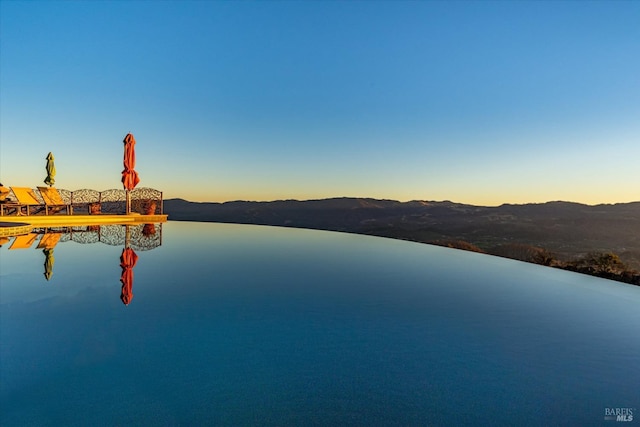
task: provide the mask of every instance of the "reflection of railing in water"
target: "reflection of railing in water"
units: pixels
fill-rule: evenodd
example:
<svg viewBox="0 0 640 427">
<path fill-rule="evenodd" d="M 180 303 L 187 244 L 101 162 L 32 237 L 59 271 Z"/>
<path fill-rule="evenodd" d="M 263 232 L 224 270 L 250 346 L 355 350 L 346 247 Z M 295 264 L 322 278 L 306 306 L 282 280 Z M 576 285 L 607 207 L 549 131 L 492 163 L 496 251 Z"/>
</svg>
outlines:
<svg viewBox="0 0 640 427">
<path fill-rule="evenodd" d="M 142 224 L 130 225 L 112 224 L 109 225 L 37 228 L 33 231 L 39 234 L 54 233 L 61 233 L 60 242 L 64 242 L 73 241 L 77 243 L 84 244 L 102 243 L 113 246 L 127 246 L 140 251 L 150 250 L 162 245 L 162 224 Z"/>
</svg>

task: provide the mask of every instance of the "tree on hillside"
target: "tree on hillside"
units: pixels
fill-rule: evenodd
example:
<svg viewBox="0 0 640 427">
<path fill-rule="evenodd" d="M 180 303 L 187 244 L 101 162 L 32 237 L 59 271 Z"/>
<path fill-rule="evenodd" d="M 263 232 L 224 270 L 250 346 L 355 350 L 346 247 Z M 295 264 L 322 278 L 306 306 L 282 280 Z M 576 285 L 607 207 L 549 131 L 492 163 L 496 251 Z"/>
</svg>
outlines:
<svg viewBox="0 0 640 427">
<path fill-rule="evenodd" d="M 573 262 L 574 266 L 579 270 L 583 270 L 587 272 L 598 274 L 603 274 L 607 275 L 612 274 L 618 274 L 628 269 L 627 266 L 623 263 L 617 254 L 611 252 L 601 253 L 588 253 L 585 257 Z"/>
<path fill-rule="evenodd" d="M 544 248 L 518 243 L 508 243 L 492 248 L 489 252 L 490 254 L 523 261 L 547 266 L 551 265 L 554 260 L 553 256 Z"/>
<path fill-rule="evenodd" d="M 597 266 L 598 270 L 607 273 L 613 273 L 621 271 L 626 270 L 626 265 L 622 262 L 617 254 L 611 253 L 603 253 L 599 254 L 592 254 L 592 262 Z"/>
<path fill-rule="evenodd" d="M 438 240 L 429 242 L 430 244 L 463 250 L 481 253 L 486 253 L 482 249 L 468 242 L 460 240 Z"/>
</svg>

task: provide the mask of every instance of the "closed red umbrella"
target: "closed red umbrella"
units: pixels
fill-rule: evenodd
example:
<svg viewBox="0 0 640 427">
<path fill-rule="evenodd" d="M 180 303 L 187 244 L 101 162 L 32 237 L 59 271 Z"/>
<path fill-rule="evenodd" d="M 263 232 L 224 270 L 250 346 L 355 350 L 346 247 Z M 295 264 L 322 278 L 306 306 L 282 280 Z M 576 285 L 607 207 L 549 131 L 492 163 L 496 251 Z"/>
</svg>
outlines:
<svg viewBox="0 0 640 427">
<path fill-rule="evenodd" d="M 135 166 L 135 144 L 136 142 L 134 136 L 129 132 L 124 139 L 124 157 L 123 161 L 124 169 L 122 172 L 122 182 L 126 192 L 126 214 L 130 214 L 130 197 L 129 192 L 134 189 L 140 180 L 138 173 L 134 170 Z"/>
<path fill-rule="evenodd" d="M 132 248 L 124 248 L 120 260 L 120 264 L 122 271 L 120 280 L 122 284 L 121 293 L 121 300 L 126 306 L 130 303 L 133 297 L 132 289 L 133 283 L 133 269 L 137 262 L 138 257 Z"/>
<path fill-rule="evenodd" d="M 129 191 L 133 190 L 140 181 L 138 174 L 134 169 L 135 167 L 135 137 L 129 132 L 124 139 L 124 157 L 123 161 L 124 169 L 122 173 L 122 182 L 125 189 Z"/>
</svg>

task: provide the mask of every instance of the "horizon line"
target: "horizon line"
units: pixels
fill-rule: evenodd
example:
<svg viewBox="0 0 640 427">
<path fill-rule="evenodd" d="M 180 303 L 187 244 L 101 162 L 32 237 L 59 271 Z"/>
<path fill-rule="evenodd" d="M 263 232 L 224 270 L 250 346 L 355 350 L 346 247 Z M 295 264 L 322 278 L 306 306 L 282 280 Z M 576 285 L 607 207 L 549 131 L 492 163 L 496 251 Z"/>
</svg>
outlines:
<svg viewBox="0 0 640 427">
<path fill-rule="evenodd" d="M 550 200 L 543 202 L 536 202 L 514 203 L 505 202 L 495 205 L 482 205 L 460 202 L 449 200 L 435 200 L 415 199 L 403 201 L 394 199 L 369 197 L 349 196 L 335 196 L 333 197 L 302 199 L 291 198 L 285 199 L 261 200 L 238 199 L 222 201 L 195 201 L 180 197 L 173 197 L 165 199 L 165 201 L 172 200 L 182 200 L 191 203 L 207 203 L 214 204 L 237 203 L 266 203 L 289 202 L 309 202 L 350 199 L 355 200 L 367 200 L 402 203 L 413 203 L 417 202 L 424 203 L 446 203 L 478 207 L 498 207 L 508 205 L 514 206 L 537 205 L 541 205 L 553 203 L 561 203 L 572 204 L 595 207 L 596 206 L 612 206 L 616 205 L 640 203 L 640 200 L 626 202 L 600 203 L 592 204 L 566 200 Z"/>
</svg>

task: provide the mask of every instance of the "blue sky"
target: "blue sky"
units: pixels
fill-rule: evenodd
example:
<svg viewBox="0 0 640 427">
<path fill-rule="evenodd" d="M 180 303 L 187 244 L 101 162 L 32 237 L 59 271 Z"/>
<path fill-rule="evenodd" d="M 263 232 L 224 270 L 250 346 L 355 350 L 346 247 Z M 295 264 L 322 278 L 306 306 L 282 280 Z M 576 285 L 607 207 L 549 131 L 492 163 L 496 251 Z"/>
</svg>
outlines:
<svg viewBox="0 0 640 427">
<path fill-rule="evenodd" d="M 636 201 L 640 199 L 640 1 L 577 2 L 313 1 L 182 1 L 0 1 L 0 179 L 5 185 L 42 186 L 46 153 L 53 151 L 57 167 L 57 188 L 119 188 L 122 165 L 122 140 L 129 131 L 136 137 L 140 185 L 161 189 L 167 198 L 180 197 L 195 201 L 306 199 L 346 196 L 412 200 L 446 200 L 483 205 L 569 200 L 591 204 Z"/>
</svg>

